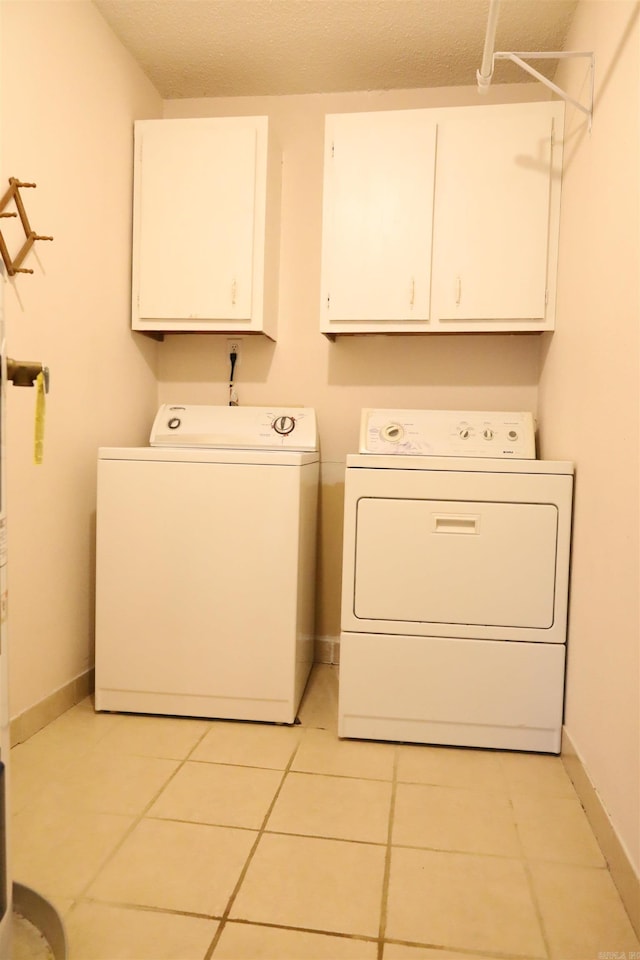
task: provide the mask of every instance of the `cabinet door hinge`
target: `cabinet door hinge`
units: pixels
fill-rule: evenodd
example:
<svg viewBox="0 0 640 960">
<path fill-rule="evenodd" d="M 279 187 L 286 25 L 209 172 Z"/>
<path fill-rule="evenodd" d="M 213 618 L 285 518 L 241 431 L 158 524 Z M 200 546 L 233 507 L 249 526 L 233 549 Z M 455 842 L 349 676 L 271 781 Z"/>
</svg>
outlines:
<svg viewBox="0 0 640 960">
<path fill-rule="evenodd" d="M 333 159 L 335 155 L 335 143 L 336 142 L 332 141 L 331 148 L 331 158 Z"/>
</svg>

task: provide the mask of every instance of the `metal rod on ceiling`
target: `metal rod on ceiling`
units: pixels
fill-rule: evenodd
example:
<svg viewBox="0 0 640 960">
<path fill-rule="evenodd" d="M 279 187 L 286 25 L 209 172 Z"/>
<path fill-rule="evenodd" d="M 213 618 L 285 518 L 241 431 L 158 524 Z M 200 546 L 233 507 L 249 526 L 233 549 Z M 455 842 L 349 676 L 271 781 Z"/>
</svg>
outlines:
<svg viewBox="0 0 640 960">
<path fill-rule="evenodd" d="M 476 73 L 479 94 L 486 94 L 491 83 L 496 59 L 504 59 L 509 60 L 541 82 L 563 99 L 584 113 L 588 119 L 588 128 L 591 132 L 593 112 L 595 57 L 593 52 L 575 51 L 544 51 L 516 52 L 495 51 L 495 38 L 498 14 L 499 0 L 490 0 L 482 63 L 480 69 Z M 588 58 L 589 62 L 588 99 L 587 104 L 582 104 L 541 73 L 525 62 L 529 59 L 551 59 L 576 58 Z"/>
<path fill-rule="evenodd" d="M 490 0 L 486 33 L 481 68 L 477 72 L 477 77 L 478 89 L 480 93 L 486 93 L 491 83 L 493 72 L 493 57 L 497 24 L 499 9 L 499 0 Z"/>
</svg>

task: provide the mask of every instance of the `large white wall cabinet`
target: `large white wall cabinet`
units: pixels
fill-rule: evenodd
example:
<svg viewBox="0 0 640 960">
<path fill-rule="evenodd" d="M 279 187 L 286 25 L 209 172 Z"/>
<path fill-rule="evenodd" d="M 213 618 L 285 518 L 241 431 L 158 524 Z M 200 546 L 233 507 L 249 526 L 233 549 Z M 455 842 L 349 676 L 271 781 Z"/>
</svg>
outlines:
<svg viewBox="0 0 640 960">
<path fill-rule="evenodd" d="M 132 325 L 135 330 L 151 332 L 207 331 L 261 333 L 276 338 L 281 160 L 275 145 L 269 139 L 267 117 L 236 117 L 138 121 L 135 125 L 134 212 L 132 274 Z"/>
<path fill-rule="evenodd" d="M 564 106 L 560 101 L 415 110 L 379 113 L 330 115 L 326 118 L 321 299 L 321 331 L 329 335 L 341 333 L 544 331 L 554 328 Z"/>
</svg>

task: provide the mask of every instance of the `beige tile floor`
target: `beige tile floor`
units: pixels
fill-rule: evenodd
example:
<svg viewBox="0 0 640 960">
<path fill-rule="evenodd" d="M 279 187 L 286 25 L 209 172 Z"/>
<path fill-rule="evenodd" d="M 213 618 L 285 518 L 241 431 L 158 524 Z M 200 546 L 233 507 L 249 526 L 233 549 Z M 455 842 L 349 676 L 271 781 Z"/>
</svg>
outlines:
<svg viewBox="0 0 640 960">
<path fill-rule="evenodd" d="M 640 948 L 596 842 L 559 757 L 339 740 L 336 733 L 337 669 L 318 665 L 314 670 L 295 727 L 95 713 L 89 698 L 11 752 L 13 876 L 50 899 L 64 918 L 72 960 L 419 960 L 423 958 L 597 958 L 605 955 L 640 959 Z"/>
</svg>

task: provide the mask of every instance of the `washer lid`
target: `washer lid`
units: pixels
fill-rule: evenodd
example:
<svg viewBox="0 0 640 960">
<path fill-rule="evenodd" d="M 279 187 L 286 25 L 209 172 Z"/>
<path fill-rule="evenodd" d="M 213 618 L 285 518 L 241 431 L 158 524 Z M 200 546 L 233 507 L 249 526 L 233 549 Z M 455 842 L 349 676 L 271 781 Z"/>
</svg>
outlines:
<svg viewBox="0 0 640 960">
<path fill-rule="evenodd" d="M 315 409 L 302 407 L 236 407 L 228 406 L 164 404 L 159 409 L 153 424 L 150 437 L 150 445 L 156 447 L 192 447 L 261 450 L 317 451 L 317 426 Z"/>
</svg>

